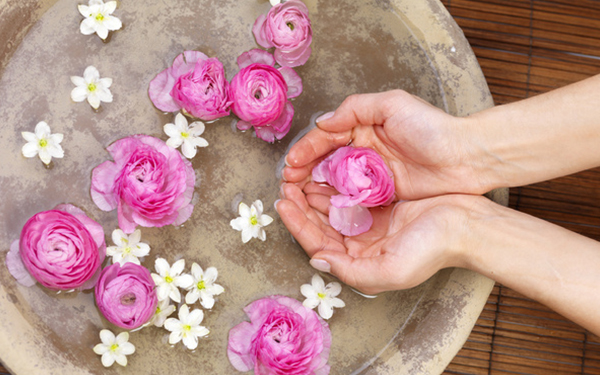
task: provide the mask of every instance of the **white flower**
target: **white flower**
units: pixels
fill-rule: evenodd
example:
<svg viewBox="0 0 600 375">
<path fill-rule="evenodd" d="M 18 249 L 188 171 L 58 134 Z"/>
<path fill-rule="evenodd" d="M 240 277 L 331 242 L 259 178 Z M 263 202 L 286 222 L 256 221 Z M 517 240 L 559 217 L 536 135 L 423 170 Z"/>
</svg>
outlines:
<svg viewBox="0 0 600 375">
<path fill-rule="evenodd" d="M 345 307 L 345 303 L 339 298 L 335 297 L 340 294 L 342 288 L 340 284 L 336 282 L 332 282 L 325 286 L 323 279 L 316 273 L 312 278 L 312 284 L 305 284 L 301 286 L 301 293 L 307 298 L 303 303 L 304 306 L 308 308 L 313 309 L 318 306 L 318 314 L 324 319 L 329 319 L 333 314 L 333 307 L 340 308 Z"/>
<path fill-rule="evenodd" d="M 194 282 L 189 289 L 190 291 L 186 294 L 185 301 L 188 304 L 193 304 L 200 299 L 203 307 L 210 310 L 214 305 L 214 300 L 213 296 L 221 294 L 224 290 L 222 286 L 214 283 L 218 275 L 217 269 L 214 267 L 210 267 L 203 271 L 201 267 L 197 263 L 193 263 L 191 267 L 191 272 Z"/>
<path fill-rule="evenodd" d="M 169 339 L 169 344 L 173 345 L 183 340 L 183 344 L 190 350 L 196 349 L 198 345 L 198 337 L 202 337 L 209 334 L 209 330 L 205 327 L 200 325 L 203 319 L 204 315 L 202 311 L 198 309 L 195 309 L 191 312 L 189 312 L 189 307 L 185 304 L 180 307 L 178 315 L 179 319 L 171 318 L 167 319 L 164 323 L 164 328 L 171 332 Z"/>
<path fill-rule="evenodd" d="M 90 0 L 87 6 L 85 5 L 78 5 L 78 10 L 85 18 L 80 25 L 81 34 L 88 35 L 95 33 L 103 40 L 107 38 L 109 31 L 119 30 L 122 26 L 121 20 L 111 15 L 115 10 L 117 6 L 117 1 L 110 1 L 105 3 L 101 0 Z"/>
<path fill-rule="evenodd" d="M 249 207 L 241 201 L 238 207 L 240 216 L 238 218 L 231 220 L 230 224 L 234 230 L 242 231 L 242 239 L 243 243 L 247 243 L 252 238 L 258 238 L 264 242 L 266 239 L 266 234 L 263 228 L 268 225 L 273 221 L 273 218 L 267 215 L 263 215 L 263 205 L 261 200 L 257 200 Z"/>
<path fill-rule="evenodd" d="M 113 97 L 109 89 L 112 84 L 112 78 L 100 78 L 99 71 L 93 66 L 89 66 L 85 69 L 83 77 L 75 76 L 70 77 L 72 83 L 77 86 L 71 91 L 71 99 L 75 102 L 81 102 L 87 99 L 88 103 L 95 109 L 99 108 L 101 102 L 105 102 L 109 103 L 113 101 Z"/>
<path fill-rule="evenodd" d="M 176 309 L 174 305 L 170 305 L 170 299 L 167 298 L 159 302 L 157 307 L 155 313 L 148 323 L 144 325 L 148 325 L 152 324 L 157 327 L 162 327 L 165 321 Z"/>
<path fill-rule="evenodd" d="M 129 332 L 123 332 L 116 336 L 110 331 L 106 329 L 100 330 L 100 338 L 102 343 L 96 345 L 93 349 L 95 353 L 102 356 L 101 359 L 103 366 L 110 367 L 115 361 L 122 366 L 127 366 L 127 360 L 126 356 L 135 353 L 135 346 L 131 343 L 128 342 L 129 338 Z"/>
<path fill-rule="evenodd" d="M 150 248 L 148 244 L 139 242 L 141 238 L 141 232 L 138 228 L 129 236 L 120 229 L 117 229 L 112 232 L 112 240 L 116 246 L 110 246 L 106 248 L 107 256 L 112 256 L 113 263 L 119 263 L 122 265 L 128 262 L 131 262 L 140 265 L 140 261 L 138 258 L 146 256 L 149 254 Z"/>
<path fill-rule="evenodd" d="M 180 303 L 181 299 L 181 295 L 178 288 L 188 289 L 192 284 L 194 280 L 192 276 L 188 274 L 182 274 L 185 264 L 185 260 L 181 259 L 170 266 L 166 260 L 162 258 L 157 258 L 155 262 L 155 268 L 158 274 L 152 273 L 151 275 L 156 285 L 157 297 L 159 301 L 169 298 L 175 302 Z"/>
<path fill-rule="evenodd" d="M 175 119 L 175 124 L 171 123 L 164 125 L 164 132 L 170 137 L 166 143 L 169 146 L 173 148 L 177 148 L 182 145 L 182 152 L 185 157 L 189 159 L 193 158 L 197 153 L 196 147 L 208 147 L 208 142 L 203 138 L 199 136 L 205 131 L 205 126 L 201 121 L 194 122 L 188 126 L 188 122 L 184 114 L 178 113 Z"/>
<path fill-rule="evenodd" d="M 277 5 L 281 3 L 281 0 L 270 0 L 270 4 L 273 6 Z"/>
<path fill-rule="evenodd" d="M 22 153 L 25 157 L 30 158 L 39 155 L 40 159 L 47 165 L 51 162 L 52 157 L 61 158 L 64 156 L 64 152 L 60 144 L 63 139 L 63 134 L 57 133 L 52 135 L 50 128 L 46 122 L 42 121 L 35 126 L 35 133 L 27 132 L 20 133 L 27 142 L 22 148 Z"/>
</svg>

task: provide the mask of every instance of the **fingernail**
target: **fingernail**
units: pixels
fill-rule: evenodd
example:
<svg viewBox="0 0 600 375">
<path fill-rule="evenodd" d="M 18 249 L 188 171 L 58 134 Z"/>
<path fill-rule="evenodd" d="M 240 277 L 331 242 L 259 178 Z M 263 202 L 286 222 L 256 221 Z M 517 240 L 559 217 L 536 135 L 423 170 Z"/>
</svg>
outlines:
<svg viewBox="0 0 600 375">
<path fill-rule="evenodd" d="M 285 156 L 284 161 L 285 165 L 289 167 L 291 167 L 291 166 L 288 161 L 288 159 L 287 159 L 289 154 Z"/>
<path fill-rule="evenodd" d="M 286 184 L 281 184 L 280 187 L 280 197 L 281 199 L 285 199 L 284 185 Z"/>
<path fill-rule="evenodd" d="M 327 261 L 319 259 L 311 259 L 309 263 L 314 268 L 319 271 L 328 273 L 332 270 L 330 265 Z"/>
<path fill-rule="evenodd" d="M 280 199 L 277 199 L 274 203 L 274 207 L 277 212 L 278 212 L 277 207 L 277 205 L 280 201 Z"/>
<path fill-rule="evenodd" d="M 316 119 L 316 123 L 318 123 L 325 120 L 329 119 L 329 118 L 333 117 L 333 116 L 335 112 L 331 111 L 333 112 L 329 112 L 322 115 Z"/>
</svg>

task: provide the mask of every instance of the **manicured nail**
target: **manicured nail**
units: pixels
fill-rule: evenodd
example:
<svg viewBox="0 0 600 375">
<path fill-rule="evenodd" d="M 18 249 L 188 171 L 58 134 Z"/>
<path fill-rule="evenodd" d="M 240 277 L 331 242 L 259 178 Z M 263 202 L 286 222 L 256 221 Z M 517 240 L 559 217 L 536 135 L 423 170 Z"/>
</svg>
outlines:
<svg viewBox="0 0 600 375">
<path fill-rule="evenodd" d="M 330 265 L 327 261 L 319 259 L 311 259 L 309 263 L 314 268 L 319 271 L 328 273 L 332 270 Z"/>
<path fill-rule="evenodd" d="M 317 118 L 316 121 L 317 124 L 322 121 L 326 120 L 332 117 L 334 117 L 333 116 L 335 112 L 329 112 L 327 113 L 326 113 Z"/>
<path fill-rule="evenodd" d="M 281 184 L 280 187 L 280 197 L 281 199 L 285 199 L 284 185 L 286 184 Z"/>
<path fill-rule="evenodd" d="M 288 158 L 287 160 L 289 154 L 287 154 L 284 159 L 284 162 L 287 167 L 291 167 L 290 163 L 288 162 Z"/>
<path fill-rule="evenodd" d="M 278 212 L 277 207 L 277 205 L 280 201 L 280 199 L 277 199 L 274 203 L 274 207 L 277 212 Z"/>
</svg>

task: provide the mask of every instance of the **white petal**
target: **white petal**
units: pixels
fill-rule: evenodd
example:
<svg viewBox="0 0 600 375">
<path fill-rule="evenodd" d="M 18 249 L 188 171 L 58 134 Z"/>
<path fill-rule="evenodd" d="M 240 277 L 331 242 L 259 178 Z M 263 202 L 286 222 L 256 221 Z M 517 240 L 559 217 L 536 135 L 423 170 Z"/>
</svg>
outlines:
<svg viewBox="0 0 600 375">
<path fill-rule="evenodd" d="M 273 6 L 274 6 L 281 3 L 281 0 L 270 0 L 270 4 Z"/>
<path fill-rule="evenodd" d="M 158 286 L 157 290 L 156 288 L 157 296 L 158 300 L 160 301 L 168 299 L 171 291 L 171 289 L 169 285 L 164 284 L 159 286 Z M 158 285 L 159 284 L 155 281 L 156 284 Z"/>
<path fill-rule="evenodd" d="M 28 158 L 34 157 L 38 154 L 39 148 L 39 146 L 37 142 L 30 142 L 25 144 L 22 148 L 22 155 Z"/>
<path fill-rule="evenodd" d="M 190 134 L 197 137 L 201 135 L 205 130 L 205 126 L 203 122 L 197 121 L 198 122 L 194 122 L 190 125 L 189 130 Z"/>
<path fill-rule="evenodd" d="M 263 227 L 268 225 L 273 222 L 273 218 L 268 215 L 261 215 L 258 220 L 258 223 Z"/>
<path fill-rule="evenodd" d="M 337 308 L 341 308 L 345 307 L 345 303 L 341 299 L 337 298 L 332 298 L 330 301 L 332 306 Z"/>
<path fill-rule="evenodd" d="M 79 86 L 74 88 L 71 92 L 71 99 L 75 102 L 80 102 L 84 101 L 87 97 L 89 93 L 87 89 L 87 87 Z"/>
<path fill-rule="evenodd" d="M 184 116 L 181 112 L 176 115 L 175 120 L 175 124 L 177 128 L 180 132 L 187 132 L 188 130 L 188 122 L 185 116 Z"/>
<path fill-rule="evenodd" d="M 224 288 L 220 285 L 218 284 L 214 284 L 208 287 L 207 288 L 208 292 L 213 295 L 219 295 L 223 293 L 224 292 Z"/>
<path fill-rule="evenodd" d="M 26 132 L 26 131 L 21 133 L 23 138 L 28 142 L 33 142 L 37 144 L 38 140 L 35 134 L 31 132 Z"/>
<path fill-rule="evenodd" d="M 86 5 L 84 5 L 80 4 L 79 6 L 78 4 L 78 9 L 81 15 L 87 18 L 91 13 L 89 7 Z"/>
<path fill-rule="evenodd" d="M 309 299 L 316 298 L 317 298 L 317 293 L 311 284 L 303 284 L 300 290 L 302 295 Z"/>
<path fill-rule="evenodd" d="M 180 303 L 181 301 L 181 295 L 177 287 L 173 285 L 170 285 L 169 288 L 169 297 L 175 302 Z"/>
<path fill-rule="evenodd" d="M 324 292 L 325 286 L 324 282 L 320 275 L 318 274 L 314 274 L 311 281 L 312 285 L 317 293 L 321 293 Z"/>
<path fill-rule="evenodd" d="M 105 39 L 107 38 L 109 29 L 103 24 L 96 23 L 96 32 L 99 37 L 104 40 Z"/>
<path fill-rule="evenodd" d="M 203 293 L 201 292 L 202 299 L 201 300 L 201 305 L 206 309 L 211 309 L 214 305 L 215 301 L 213 297 L 213 296 L 208 293 Z"/>
<path fill-rule="evenodd" d="M 56 134 L 51 134 L 48 139 L 50 143 L 53 143 L 58 146 L 63 140 L 64 139 L 64 135 L 60 133 L 54 133 Z"/>
<path fill-rule="evenodd" d="M 112 78 L 102 78 L 98 81 L 98 85 L 103 87 L 107 89 L 111 86 L 113 81 Z"/>
<path fill-rule="evenodd" d="M 247 226 L 248 220 L 242 217 L 239 217 L 230 221 L 230 224 L 232 228 L 238 231 L 242 231 L 243 229 L 247 227 Z"/>
<path fill-rule="evenodd" d="M 243 230 L 242 231 L 242 242 L 245 243 L 249 242 L 252 237 L 253 237 L 250 229 L 248 228 Z"/>
<path fill-rule="evenodd" d="M 112 346 L 116 341 L 115 335 L 109 330 L 105 329 L 104 329 L 100 331 L 100 338 L 103 344 L 110 346 Z"/>
<path fill-rule="evenodd" d="M 94 82 L 95 82 L 100 78 L 99 73 L 99 71 L 93 66 L 89 66 L 85 69 L 83 77 L 86 83 L 88 84 Z"/>
<path fill-rule="evenodd" d="M 194 146 L 197 147 L 206 147 L 210 144 L 203 138 L 201 137 L 197 137 L 192 140 Z"/>
<path fill-rule="evenodd" d="M 188 139 L 183 140 L 182 150 L 181 148 L 182 153 L 185 157 L 189 159 L 193 158 L 196 154 L 197 153 L 196 148 L 192 142 Z"/>
<path fill-rule="evenodd" d="M 46 138 L 51 134 L 51 130 L 47 123 L 43 121 L 41 121 L 36 124 L 35 130 L 35 134 L 38 138 L 39 139 Z"/>
<path fill-rule="evenodd" d="M 183 143 L 183 138 L 179 137 L 171 137 L 173 138 L 169 138 L 166 143 L 167 145 L 168 146 L 173 148 L 176 149 Z"/>
<path fill-rule="evenodd" d="M 194 262 L 191 267 L 191 273 L 194 278 L 199 281 L 200 280 L 204 278 L 204 273 L 200 265 L 195 262 Z"/>
<path fill-rule="evenodd" d="M 127 239 L 127 235 L 120 229 L 114 229 L 112 233 L 112 240 L 115 245 L 120 247 L 121 246 L 125 245 L 125 240 Z"/>
<path fill-rule="evenodd" d="M 164 277 L 170 269 L 170 267 L 167 261 L 163 258 L 157 258 L 155 261 L 155 268 L 158 273 L 161 277 Z"/>
<path fill-rule="evenodd" d="M 122 354 L 126 355 L 130 355 L 134 353 L 135 351 L 135 347 L 132 343 L 126 342 L 124 343 L 119 345 Z"/>
<path fill-rule="evenodd" d="M 199 297 L 199 293 L 196 289 L 187 293 L 185 297 L 185 303 L 190 305 L 193 304 L 198 301 Z"/>
<path fill-rule="evenodd" d="M 148 244 L 144 243 L 139 243 L 133 247 L 132 250 L 132 254 L 137 257 L 143 257 L 149 254 L 150 250 L 150 248 Z"/>
<path fill-rule="evenodd" d="M 250 209 L 245 203 L 241 202 L 240 203 L 238 207 L 238 211 L 241 217 L 246 218 L 250 218 L 251 216 L 251 211 Z"/>
<path fill-rule="evenodd" d="M 52 158 L 50 154 L 46 149 L 47 148 L 41 148 L 39 151 L 39 156 L 43 163 L 44 163 L 47 165 L 50 163 Z"/>
<path fill-rule="evenodd" d="M 204 275 L 204 279 L 207 283 L 211 284 L 216 280 L 218 276 L 218 272 L 216 268 L 214 267 L 210 267 L 205 271 Z"/>
<path fill-rule="evenodd" d="M 324 319 L 330 319 L 333 314 L 333 308 L 327 300 L 321 300 L 321 302 L 318 307 L 318 312 L 320 316 Z"/>
<path fill-rule="evenodd" d="M 181 306 L 178 315 L 179 319 L 182 323 L 186 321 L 189 314 L 189 306 L 188 306 L 184 304 L 184 305 Z"/>
<path fill-rule="evenodd" d="M 60 158 L 64 157 L 64 151 L 60 145 L 48 144 L 46 148 L 47 151 L 51 157 Z"/>
<path fill-rule="evenodd" d="M 104 353 L 101 358 L 101 361 L 104 367 L 109 367 L 113 365 L 115 361 L 115 357 L 113 353 L 111 351 L 107 351 L 109 352 Z"/>
<path fill-rule="evenodd" d="M 103 355 L 105 353 L 110 350 L 109 346 L 102 344 L 97 344 L 93 349 L 94 352 L 99 355 Z"/>
<path fill-rule="evenodd" d="M 191 326 L 198 326 L 203 321 L 204 315 L 203 311 L 199 309 L 195 309 L 187 316 L 186 320 L 186 324 L 190 325 Z"/>
<path fill-rule="evenodd" d="M 202 326 L 198 326 L 196 327 L 192 327 L 191 331 L 195 336 L 199 337 L 203 337 L 209 334 L 210 332 L 206 327 Z"/>
<path fill-rule="evenodd" d="M 176 277 L 173 283 L 177 286 L 184 289 L 189 289 L 194 283 L 194 279 L 191 275 L 187 274 L 184 274 L 177 277 Z"/>
<path fill-rule="evenodd" d="M 325 288 L 325 292 L 328 297 L 335 297 L 341 293 L 342 288 L 340 284 L 336 282 L 330 282 Z"/>
<path fill-rule="evenodd" d="M 117 2 L 115 1 L 109 1 L 105 3 L 104 2 L 103 12 L 106 14 L 112 14 L 115 10 L 117 6 Z"/>
<path fill-rule="evenodd" d="M 95 33 L 96 31 L 96 27 L 95 29 L 96 24 L 94 20 L 90 18 L 85 18 L 80 24 L 80 32 L 84 35 L 90 35 Z"/>
<path fill-rule="evenodd" d="M 163 126 L 164 131 L 169 137 L 174 138 L 181 138 L 181 130 L 179 130 L 175 124 L 169 123 Z"/>
<path fill-rule="evenodd" d="M 319 305 L 320 301 L 318 298 L 308 298 L 303 302 L 303 306 L 307 307 L 305 308 L 313 309 Z"/>
<path fill-rule="evenodd" d="M 80 86 L 84 87 L 87 86 L 87 83 L 86 83 L 84 78 L 83 77 L 75 76 L 71 76 L 70 78 L 72 83 L 76 86 Z"/>
<path fill-rule="evenodd" d="M 256 200 L 252 205 L 256 210 L 256 212 L 257 216 L 258 216 L 262 215 L 263 209 L 263 204 L 261 200 Z"/>
<path fill-rule="evenodd" d="M 127 364 L 127 359 L 125 355 L 124 354 L 116 353 L 115 352 L 114 357 L 115 359 L 118 364 L 122 366 L 126 366 Z"/>
<path fill-rule="evenodd" d="M 265 241 L 266 239 L 266 234 L 265 230 L 257 226 L 258 230 L 258 234 L 254 237 L 256 237 L 262 241 Z"/>
<path fill-rule="evenodd" d="M 172 276 L 176 276 L 180 274 L 183 270 L 185 266 L 185 260 L 183 259 L 181 259 L 177 261 L 171 266 L 170 272 Z"/>
<path fill-rule="evenodd" d="M 175 331 L 171 333 L 169 337 L 169 344 L 173 345 L 177 343 L 181 340 L 183 336 L 182 331 Z M 165 321 L 165 325 L 166 327 L 166 323 Z"/>
<path fill-rule="evenodd" d="M 116 338 L 116 342 L 119 346 L 120 345 L 129 341 L 129 333 L 127 332 L 121 332 Z"/>
<path fill-rule="evenodd" d="M 87 97 L 87 100 L 90 105 L 95 109 L 98 109 L 100 105 L 100 99 L 95 95 L 90 93 Z"/>
<path fill-rule="evenodd" d="M 193 350 L 197 348 L 198 344 L 198 340 L 196 336 L 194 335 L 187 335 L 183 337 L 183 342 L 186 347 L 191 350 Z"/>
<path fill-rule="evenodd" d="M 164 324 L 164 328 L 169 331 L 174 332 L 179 330 L 180 332 L 181 328 L 181 323 L 178 319 L 174 318 L 169 318 L 165 320 Z"/>
<path fill-rule="evenodd" d="M 99 100 L 103 102 L 110 103 L 114 100 L 112 94 L 108 88 L 106 88 L 98 86 L 97 90 L 95 92 Z"/>
<path fill-rule="evenodd" d="M 112 16 L 108 16 L 103 20 L 103 24 L 108 30 L 112 31 L 119 30 L 122 26 L 122 22 L 116 17 Z"/>
</svg>

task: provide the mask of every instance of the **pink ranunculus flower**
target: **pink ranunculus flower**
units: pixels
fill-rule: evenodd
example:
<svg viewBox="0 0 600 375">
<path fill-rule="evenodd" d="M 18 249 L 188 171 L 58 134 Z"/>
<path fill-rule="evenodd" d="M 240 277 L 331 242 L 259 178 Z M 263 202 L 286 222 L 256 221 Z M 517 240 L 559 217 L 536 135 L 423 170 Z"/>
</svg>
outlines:
<svg viewBox="0 0 600 375">
<path fill-rule="evenodd" d="M 192 199 L 194 191 L 195 174 L 190 162 L 182 157 L 178 151 L 166 145 L 162 140 L 150 136 L 137 135 L 119 139 L 107 148 L 114 161 L 107 161 L 94 168 L 92 173 L 91 194 L 92 199 L 101 210 L 108 211 L 118 209 L 119 227 L 126 233 L 133 233 L 137 225 L 148 227 L 160 227 L 171 224 L 180 225 L 191 216 L 193 209 Z"/>
<path fill-rule="evenodd" d="M 100 311 L 107 320 L 121 328 L 130 329 L 138 328 L 149 321 L 156 311 L 158 301 L 155 289 L 155 284 L 148 269 L 140 265 L 129 262 L 122 265 L 116 263 L 105 268 L 101 273 L 95 288 L 96 303 Z"/>
<path fill-rule="evenodd" d="M 154 105 L 159 109 L 166 112 L 174 112 L 183 109 L 189 114 L 204 121 L 208 121 L 229 115 L 231 102 L 229 98 L 228 84 L 222 63 L 216 58 L 208 58 L 205 54 L 195 51 L 186 51 L 176 57 L 172 66 L 162 71 L 149 84 L 149 96 Z"/>
<path fill-rule="evenodd" d="M 88 289 L 93 287 L 97 281 L 101 265 L 106 253 L 106 248 L 102 226 L 85 215 L 83 211 L 71 204 L 58 205 L 55 209 L 37 213 L 28 220 L 22 230 L 19 240 L 13 242 L 6 259 L 6 264 L 9 271 L 20 283 L 26 286 L 33 286 L 36 281 L 45 287 L 55 290 Z"/>
<path fill-rule="evenodd" d="M 332 205 L 330 209 L 329 219 L 331 226 L 346 236 L 354 236 L 368 231 L 372 225 L 373 219 L 367 207 L 386 206 L 391 204 L 394 198 L 395 189 L 392 172 L 378 153 L 369 148 L 347 146 L 338 149 L 313 169 L 311 178 L 316 182 L 324 182 L 335 188 L 340 194 L 331 197 L 330 201 Z"/>
<path fill-rule="evenodd" d="M 302 80 L 295 71 L 288 67 L 275 68 L 275 60 L 271 54 L 258 48 L 239 55 L 237 60 L 240 70 L 233 78 L 230 85 L 230 97 L 233 101 L 232 110 L 241 120 L 237 124 L 238 129 L 246 130 L 253 126 L 258 137 L 268 142 L 273 142 L 277 139 L 282 139 L 290 130 L 294 112 L 293 106 L 288 99 L 296 97 L 302 92 Z"/>
<path fill-rule="evenodd" d="M 310 56 L 311 52 L 312 33 L 311 22 L 308 16 L 308 9 L 302 1 L 296 0 L 289 0 L 271 7 L 267 15 L 262 15 L 257 18 L 253 27 L 253 32 L 257 42 L 261 46 L 265 48 L 275 47 L 274 58 L 282 66 L 295 67 L 305 64 Z"/>
<path fill-rule="evenodd" d="M 244 372 L 254 370 L 255 375 L 281 375 L 285 374 L 308 375 L 328 375 L 331 367 L 327 364 L 331 343 L 331 333 L 328 325 L 316 312 L 303 306 L 299 301 L 285 296 L 271 296 L 254 301 L 244 309 L 251 321 L 241 323 L 230 330 L 227 355 L 232 365 L 238 370 Z"/>
</svg>

